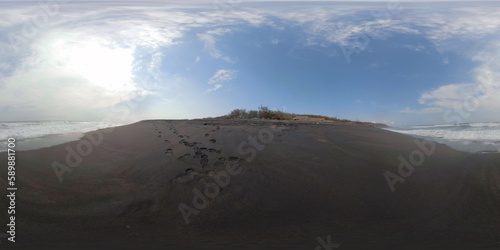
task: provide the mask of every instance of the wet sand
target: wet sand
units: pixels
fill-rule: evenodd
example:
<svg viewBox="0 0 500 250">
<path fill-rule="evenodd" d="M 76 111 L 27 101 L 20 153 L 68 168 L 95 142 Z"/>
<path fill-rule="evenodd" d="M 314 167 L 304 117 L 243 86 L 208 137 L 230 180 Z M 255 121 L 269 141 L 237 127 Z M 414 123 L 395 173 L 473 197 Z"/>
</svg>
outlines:
<svg viewBox="0 0 500 250">
<path fill-rule="evenodd" d="M 154 120 L 92 132 L 80 140 L 48 148 L 17 153 L 16 244 L 3 239 L 1 245 L 11 247 L 64 249 L 69 247 L 94 248 L 119 247 L 177 249 L 322 249 L 320 243 L 330 238 L 331 248 L 348 249 L 466 249 L 477 247 L 496 249 L 500 247 L 500 154 L 473 154 L 455 151 L 442 144 L 423 142 L 415 143 L 415 138 L 364 125 L 349 125 L 337 123 L 314 123 L 246 120 L 242 121 L 214 120 L 170 121 Z M 0 172 L 2 189 L 6 189 L 7 172 L 5 167 Z M 389 170 L 395 183 L 393 192 L 386 179 Z M 415 169 L 399 168 L 402 158 Z M 2 212 L 0 223 L 8 224 L 7 212 Z M 0 162 L 6 166 L 6 153 L 0 153 Z M 3 195 L 0 200 L 7 205 L 7 197 Z"/>
</svg>

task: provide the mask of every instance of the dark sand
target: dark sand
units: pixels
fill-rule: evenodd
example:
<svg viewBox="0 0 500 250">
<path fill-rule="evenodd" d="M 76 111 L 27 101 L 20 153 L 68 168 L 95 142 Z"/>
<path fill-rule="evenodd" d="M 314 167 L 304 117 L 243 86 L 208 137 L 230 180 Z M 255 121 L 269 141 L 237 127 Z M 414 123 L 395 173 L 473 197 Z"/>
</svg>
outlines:
<svg viewBox="0 0 500 250">
<path fill-rule="evenodd" d="M 60 183 L 52 167 L 54 161 L 66 165 L 67 148 L 86 150 L 83 140 L 38 150 L 17 152 L 16 244 L 3 239 L 0 247 L 26 247 L 36 249 L 70 249 L 74 247 L 94 249 L 148 248 L 179 249 L 319 249 L 318 237 L 341 245 L 338 249 L 451 249 L 500 248 L 500 156 L 496 154 L 471 154 L 454 151 L 438 143 L 434 152 L 402 183 L 396 184 L 392 193 L 383 175 L 387 170 L 398 174 L 399 154 L 407 159 L 411 152 L 419 149 L 413 138 L 373 127 L 330 123 L 312 124 L 294 122 L 284 123 L 274 121 L 145 121 L 136 124 L 95 132 L 88 136 L 104 135 L 104 139 L 91 149 L 90 155 L 82 157 L 82 162 L 63 175 Z M 202 192 L 215 181 L 208 174 L 228 169 L 242 170 L 232 174 L 226 187 L 206 191 L 215 196 L 189 217 L 190 223 L 186 223 L 179 209 L 181 203 L 193 208 L 194 187 Z M 6 189 L 6 153 L 0 153 L 2 191 Z M 255 157 L 249 152 L 253 147 L 249 135 L 255 137 L 258 142 Z M 0 215 L 0 224 L 8 224 L 5 206 Z M 245 141 L 247 153 L 238 152 L 238 146 Z M 4 205 L 8 202 L 5 194 L 0 199 Z M 266 143 L 259 141 L 259 132 Z"/>
</svg>

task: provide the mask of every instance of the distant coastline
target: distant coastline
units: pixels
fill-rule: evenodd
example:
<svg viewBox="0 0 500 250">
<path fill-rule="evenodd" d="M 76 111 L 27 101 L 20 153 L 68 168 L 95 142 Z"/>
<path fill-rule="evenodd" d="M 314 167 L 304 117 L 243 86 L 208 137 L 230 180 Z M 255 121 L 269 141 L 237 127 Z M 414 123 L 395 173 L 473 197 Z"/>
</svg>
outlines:
<svg viewBox="0 0 500 250">
<path fill-rule="evenodd" d="M 390 127 L 385 124 L 381 123 L 366 122 L 358 121 L 354 121 L 346 119 L 340 119 L 335 117 L 331 117 L 322 115 L 306 114 L 302 114 L 290 113 L 278 110 L 274 111 L 265 106 L 261 106 L 256 110 L 235 109 L 228 114 L 222 116 L 216 117 L 202 118 L 208 120 L 215 119 L 213 120 L 226 119 L 267 119 L 271 120 L 309 122 L 313 122 L 320 123 L 330 122 L 355 125 L 365 125 L 377 127 L 381 128 L 385 128 Z"/>
</svg>

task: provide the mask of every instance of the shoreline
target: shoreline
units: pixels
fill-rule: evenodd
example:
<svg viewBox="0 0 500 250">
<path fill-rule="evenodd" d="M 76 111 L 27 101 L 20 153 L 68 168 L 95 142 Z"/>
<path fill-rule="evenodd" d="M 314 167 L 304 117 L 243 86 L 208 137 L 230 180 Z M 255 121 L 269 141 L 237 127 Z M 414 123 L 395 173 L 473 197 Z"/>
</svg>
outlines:
<svg viewBox="0 0 500 250">
<path fill-rule="evenodd" d="M 17 151 L 26 151 L 35 150 L 57 146 L 62 144 L 71 142 L 78 141 L 84 137 L 87 132 L 72 132 L 70 133 L 65 133 L 45 135 L 37 137 L 29 138 L 25 138 L 20 140 L 16 140 L 17 144 L 16 143 Z M 6 150 L 0 149 L 0 153 L 8 151 Z M 28 145 L 22 145 L 26 143 Z M 21 147 L 21 149 L 18 148 Z"/>
<path fill-rule="evenodd" d="M 431 140 L 437 143 L 446 145 L 452 149 L 457 151 L 478 154 L 500 153 L 500 149 L 497 151 L 484 149 L 488 144 L 482 141 L 472 142 L 481 144 L 482 145 L 470 146 L 461 145 L 465 142 L 471 142 L 467 140 L 453 141 L 427 136 L 422 136 L 390 130 L 392 129 L 396 129 L 383 124 L 382 125 L 375 123 L 349 123 L 333 121 L 323 121 L 317 122 L 307 121 L 260 119 L 224 119 L 198 118 L 196 119 L 187 119 L 165 120 L 160 120 L 163 121 L 175 122 L 180 121 L 203 121 L 218 122 L 224 125 L 224 121 L 229 121 L 229 123 L 246 123 L 265 124 L 272 123 L 282 124 L 321 125 L 344 126 L 358 126 L 375 127 L 384 130 L 420 139 Z M 45 135 L 37 137 L 21 139 L 23 142 L 30 141 L 38 141 L 35 145 L 31 142 L 18 151 L 23 151 L 36 150 L 59 145 L 70 142 L 81 140 L 87 133 L 91 133 L 105 128 L 99 128 L 99 129 L 83 132 L 71 132 Z M 119 124 L 115 126 L 107 127 L 108 128 L 114 128 L 142 122 L 153 121 L 160 121 L 156 119 L 150 120 L 143 120 L 128 124 Z M 7 151 L 0 148 L 0 153 Z"/>
<path fill-rule="evenodd" d="M 19 130 L 23 131 L 23 136 L 8 134 L 6 135 L 17 140 L 18 151 L 24 151 L 35 150 L 55 146 L 66 143 L 79 140 L 84 137 L 86 133 L 92 132 L 103 128 L 123 126 L 125 124 L 113 124 L 113 126 L 109 126 L 110 124 L 103 125 L 104 122 L 100 121 L 95 122 L 67 121 L 33 121 L 29 122 L 3 122 L 6 123 L 10 123 L 14 124 L 23 123 L 32 123 L 45 125 L 40 127 L 34 126 L 28 129 L 21 126 Z M 55 123 L 55 126 L 63 126 L 67 124 L 77 124 L 79 125 L 92 123 L 90 124 L 97 124 L 92 127 L 76 127 L 70 128 L 70 131 L 64 131 L 64 129 L 59 131 L 48 131 L 44 134 L 35 133 L 36 136 L 26 137 L 26 133 L 33 133 L 34 129 L 46 129 L 46 123 Z M 4 141 L 0 142 L 0 152 L 4 152 L 7 150 L 3 148 Z"/>
<path fill-rule="evenodd" d="M 17 246 L 30 248 L 36 245 L 60 247 L 76 244 L 110 247 L 123 240 L 123 245 L 169 245 L 179 250 L 190 241 L 201 249 L 210 249 L 211 245 L 243 245 L 250 249 L 257 244 L 264 246 L 294 246 L 298 249 L 313 249 L 318 244 L 316 237 L 329 237 L 343 248 L 447 247 L 453 250 L 457 246 L 495 245 L 500 234 L 500 218 L 495 195 L 500 189 L 498 178 L 498 154 L 473 154 L 456 151 L 436 142 L 434 152 L 426 156 L 422 163 L 412 161 L 412 152 L 425 151 L 415 143 L 415 138 L 375 127 L 339 124 L 317 124 L 276 121 L 186 120 L 148 120 L 122 126 L 89 132 L 80 140 L 38 150 L 22 151 L 17 154 L 18 212 L 19 235 Z M 383 173 L 389 171 L 399 176 L 400 156 L 413 164 L 415 171 L 394 185 L 395 191 L 391 192 Z M 54 161 L 68 169 L 59 181 L 54 171 Z M 6 171 L 2 170 L 0 176 L 5 187 Z M 6 161 L 6 154 L 0 152 L 0 161 Z M 229 174 L 226 186 L 222 170 Z M 180 204 L 188 208 L 182 213 Z M 198 204 L 192 202 L 198 196 Z M 184 215 L 190 217 L 187 224 Z"/>
<path fill-rule="evenodd" d="M 433 137 L 400 132 L 391 130 L 391 128 L 382 128 L 382 129 L 393 132 L 421 139 L 430 140 L 435 141 L 433 142 L 446 145 L 452 149 L 457 151 L 470 153 L 474 154 L 493 153 L 500 153 L 500 146 L 496 146 L 492 144 L 488 141 L 479 141 L 463 140 L 465 139 L 453 141 L 453 140 Z M 496 147 L 496 150 L 492 149 Z"/>
</svg>

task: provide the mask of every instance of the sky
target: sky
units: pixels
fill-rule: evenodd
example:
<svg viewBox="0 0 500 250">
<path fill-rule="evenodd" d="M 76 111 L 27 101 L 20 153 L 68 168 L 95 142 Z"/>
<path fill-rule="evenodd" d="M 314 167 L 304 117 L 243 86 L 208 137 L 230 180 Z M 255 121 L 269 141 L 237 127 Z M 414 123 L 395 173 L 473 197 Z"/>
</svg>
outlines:
<svg viewBox="0 0 500 250">
<path fill-rule="evenodd" d="M 255 109 L 262 105 L 274 110 L 303 114 L 317 114 L 346 119 L 385 123 L 390 125 L 444 124 L 455 123 L 500 121 L 500 3 L 471 1 L 391 1 L 337 2 L 283 1 L 271 2 L 231 0 L 193 1 L 186 3 L 175 1 L 64 1 L 48 0 L 32 2 L 0 2 L 0 121 L 68 120 L 130 122 L 148 119 L 186 119 L 221 116 L 236 108 Z"/>
</svg>

